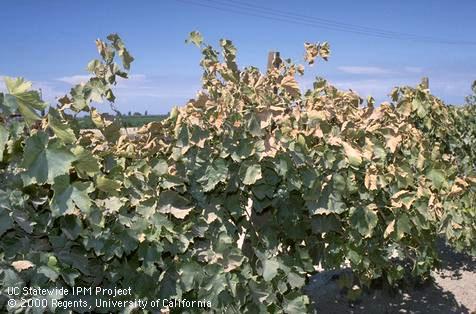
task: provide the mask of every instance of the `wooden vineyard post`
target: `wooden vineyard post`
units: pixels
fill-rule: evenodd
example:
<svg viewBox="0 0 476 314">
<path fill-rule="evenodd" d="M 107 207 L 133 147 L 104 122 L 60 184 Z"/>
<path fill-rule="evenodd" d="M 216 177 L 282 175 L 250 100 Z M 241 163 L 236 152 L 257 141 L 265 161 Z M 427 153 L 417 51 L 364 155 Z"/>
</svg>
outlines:
<svg viewBox="0 0 476 314">
<path fill-rule="evenodd" d="M 41 101 L 43 101 L 42 90 L 43 89 L 39 88 L 39 92 Z M 45 115 L 45 109 L 42 109 L 41 112 L 41 117 L 44 117 Z"/>
<path fill-rule="evenodd" d="M 274 67 L 274 68 L 278 67 L 281 60 L 280 59 L 280 54 L 279 52 L 275 52 L 271 51 L 268 53 L 267 68 L 268 71 Z"/>
<path fill-rule="evenodd" d="M 429 78 L 427 77 L 423 77 L 421 81 L 421 83 L 424 89 L 428 89 L 429 87 Z"/>
</svg>

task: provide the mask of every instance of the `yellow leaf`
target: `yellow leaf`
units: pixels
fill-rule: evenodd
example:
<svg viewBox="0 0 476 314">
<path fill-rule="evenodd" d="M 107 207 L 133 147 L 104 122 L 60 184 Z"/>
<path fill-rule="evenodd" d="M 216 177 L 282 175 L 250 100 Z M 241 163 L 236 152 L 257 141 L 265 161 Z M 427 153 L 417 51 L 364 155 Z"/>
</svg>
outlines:
<svg viewBox="0 0 476 314">
<path fill-rule="evenodd" d="M 377 188 L 377 181 L 376 168 L 373 166 L 368 168 L 366 173 L 365 178 L 364 184 L 367 189 L 370 190 L 376 190 Z"/>
<path fill-rule="evenodd" d="M 319 125 L 317 125 L 315 129 L 313 134 L 319 138 L 323 138 L 324 136 L 323 132 Z"/>
<path fill-rule="evenodd" d="M 401 135 L 397 135 L 399 136 L 391 136 L 387 137 L 387 141 L 386 145 L 390 150 L 393 154 L 395 152 L 397 145 L 401 142 L 402 138 Z"/>
<path fill-rule="evenodd" d="M 300 90 L 297 82 L 293 76 L 289 75 L 285 77 L 284 77 L 281 82 L 282 87 L 284 87 L 286 91 L 290 94 L 295 97 L 299 97 L 300 95 Z"/>
<path fill-rule="evenodd" d="M 471 182 L 471 183 L 475 183 L 476 185 L 476 177 L 467 177 L 467 180 Z"/>
<path fill-rule="evenodd" d="M 365 145 L 363 149 L 363 153 L 362 155 L 365 159 L 370 160 L 371 160 L 373 153 L 374 144 L 369 140 L 371 139 L 366 138 L 365 141 Z"/>
<path fill-rule="evenodd" d="M 456 178 L 455 182 L 453 185 L 449 194 L 449 196 L 454 196 L 458 194 L 468 187 L 469 184 L 465 181 L 460 178 Z"/>
<path fill-rule="evenodd" d="M 15 261 L 11 264 L 15 269 L 16 270 L 20 272 L 24 270 L 28 269 L 35 266 L 34 265 L 32 262 L 31 262 L 27 260 L 18 260 L 20 261 Z"/>
<path fill-rule="evenodd" d="M 394 230 L 395 220 L 392 220 L 386 228 L 384 232 L 384 238 L 387 238 Z"/>
<path fill-rule="evenodd" d="M 362 162 L 362 155 L 360 151 L 354 148 L 349 144 L 345 142 L 342 142 L 342 145 L 344 149 L 346 155 L 348 159 L 350 164 L 356 166 L 360 165 Z"/>
<path fill-rule="evenodd" d="M 421 151 L 418 156 L 417 163 L 416 165 L 417 169 L 422 170 L 424 169 L 425 157 Z"/>
<path fill-rule="evenodd" d="M 144 233 L 140 233 L 138 237 L 138 241 L 141 243 L 146 239 L 146 237 Z"/>
<path fill-rule="evenodd" d="M 275 157 L 279 147 L 276 142 L 276 140 L 275 136 L 269 135 L 268 134 L 266 138 L 264 141 L 264 148 L 265 146 L 264 156 L 270 157 L 274 158 Z"/>
<path fill-rule="evenodd" d="M 338 145 L 342 143 L 342 142 L 340 138 L 336 137 L 331 135 L 328 139 L 327 143 L 330 145 L 335 146 L 340 146 Z"/>
<path fill-rule="evenodd" d="M 319 111 L 314 109 L 311 109 L 307 114 L 308 118 L 311 122 L 316 121 L 324 121 L 326 120 L 326 116 L 324 112 L 323 111 Z"/>
<path fill-rule="evenodd" d="M 92 109 L 90 115 L 91 113 L 91 118 L 93 122 L 97 128 L 104 128 L 105 126 L 102 117 L 96 109 Z"/>
<path fill-rule="evenodd" d="M 464 180 L 460 178 L 456 178 L 455 183 L 456 184 L 460 185 L 465 188 L 469 186 L 469 184 Z"/>
<path fill-rule="evenodd" d="M 405 194 L 409 193 L 409 191 L 407 190 L 400 190 L 400 191 L 395 193 L 391 198 L 392 199 L 396 199 Z"/>
</svg>

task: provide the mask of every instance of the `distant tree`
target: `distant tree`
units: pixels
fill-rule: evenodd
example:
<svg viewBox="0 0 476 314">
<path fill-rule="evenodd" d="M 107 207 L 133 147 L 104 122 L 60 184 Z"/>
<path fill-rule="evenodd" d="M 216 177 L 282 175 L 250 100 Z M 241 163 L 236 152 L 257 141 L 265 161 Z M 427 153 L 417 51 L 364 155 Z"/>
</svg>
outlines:
<svg viewBox="0 0 476 314">
<path fill-rule="evenodd" d="M 128 114 L 128 116 L 131 116 L 131 111 L 129 111 Z"/>
<path fill-rule="evenodd" d="M 141 113 L 137 112 L 133 112 L 135 113 L 132 115 L 137 116 L 141 116 Z"/>
<path fill-rule="evenodd" d="M 146 109 L 144 115 L 147 116 L 148 115 L 148 111 Z"/>
<path fill-rule="evenodd" d="M 476 105 L 476 80 L 475 80 L 472 85 L 472 94 L 467 96 L 466 99 L 466 103 L 470 105 Z"/>
</svg>

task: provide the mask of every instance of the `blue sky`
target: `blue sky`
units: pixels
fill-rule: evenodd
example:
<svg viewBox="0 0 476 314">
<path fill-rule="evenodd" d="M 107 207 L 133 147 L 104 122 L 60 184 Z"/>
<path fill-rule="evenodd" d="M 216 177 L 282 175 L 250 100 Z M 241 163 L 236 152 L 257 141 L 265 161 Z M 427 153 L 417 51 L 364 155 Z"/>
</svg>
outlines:
<svg viewBox="0 0 476 314">
<path fill-rule="evenodd" d="M 264 70 L 268 51 L 280 51 L 281 55 L 303 62 L 303 42 L 329 41 L 332 55 L 327 63 L 320 62 L 309 70 L 303 80 L 304 85 L 310 84 L 315 76 L 323 76 L 340 88 L 356 90 L 363 97 L 371 95 L 383 102 L 394 85 L 416 85 L 423 76 L 429 76 L 431 91 L 448 103 L 462 103 L 476 77 L 476 44 L 447 44 L 422 41 L 421 37 L 432 37 L 438 40 L 476 42 L 476 1 L 407 0 L 397 1 L 236 1 L 230 5 L 221 5 L 228 0 L 142 1 L 55 1 L 4 1 L 0 13 L 0 36 L 2 44 L 0 51 L 0 76 L 21 76 L 33 81 L 35 87 L 42 88 L 45 99 L 54 105 L 55 97 L 64 95 L 74 83 L 84 80 L 86 63 L 97 55 L 94 39 L 105 38 L 109 33 L 118 32 L 137 61 L 132 64 L 131 79 L 118 85 L 116 89 L 118 107 L 122 112 L 133 111 L 156 113 L 167 113 L 173 105 L 182 105 L 199 90 L 201 71 L 199 67 L 200 53 L 194 46 L 184 44 L 184 40 L 192 29 L 200 31 L 207 42 L 216 45 L 221 37 L 231 39 L 238 48 L 238 61 L 241 66 L 255 65 Z M 358 34 L 349 31 L 353 26 L 343 27 L 346 31 L 339 31 L 322 26 L 320 18 L 354 25 L 420 35 L 419 40 L 398 40 Z M 307 24 L 301 19 L 282 18 L 270 11 L 259 11 L 249 7 L 237 8 L 236 3 L 256 5 L 311 18 Z M 102 110 L 107 111 L 107 105 L 98 105 Z"/>
</svg>

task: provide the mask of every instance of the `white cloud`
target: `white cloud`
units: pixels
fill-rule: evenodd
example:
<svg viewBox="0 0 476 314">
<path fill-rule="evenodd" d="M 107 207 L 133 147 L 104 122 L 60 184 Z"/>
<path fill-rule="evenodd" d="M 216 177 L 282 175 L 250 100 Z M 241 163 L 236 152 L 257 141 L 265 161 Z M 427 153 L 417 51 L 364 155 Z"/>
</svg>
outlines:
<svg viewBox="0 0 476 314">
<path fill-rule="evenodd" d="M 63 96 L 69 92 L 69 89 L 64 89 L 60 88 L 53 83 L 55 82 L 41 81 L 32 81 L 32 89 L 35 90 L 41 90 L 42 98 L 45 101 L 53 105 L 55 104 L 57 99 Z"/>
<path fill-rule="evenodd" d="M 350 89 L 356 92 L 363 98 L 370 96 L 374 97 L 378 102 L 385 101 L 389 101 L 388 96 L 393 88 L 393 87 L 398 86 L 406 86 L 404 85 L 416 86 L 419 82 L 419 80 L 407 78 L 403 78 L 399 79 L 395 78 L 390 78 L 388 79 L 374 79 L 352 80 L 338 80 L 330 81 L 330 83 L 341 89 L 347 90 Z"/>
<path fill-rule="evenodd" d="M 133 74 L 129 75 L 129 76 L 128 80 L 137 81 L 146 81 L 147 79 L 146 75 L 142 74 Z"/>
<path fill-rule="evenodd" d="M 118 98 L 127 97 L 127 98 L 136 97 L 164 98 L 171 97 L 193 97 L 200 86 L 198 79 L 193 78 L 193 83 L 187 78 L 176 77 L 172 76 L 168 77 L 164 76 L 149 77 L 144 74 L 131 74 L 126 80 L 118 77 L 117 84 L 112 88 Z M 58 78 L 54 81 L 57 81 L 74 85 L 85 82 L 90 79 L 91 75 L 73 75 Z"/>
<path fill-rule="evenodd" d="M 381 77 L 377 78 L 353 79 L 349 78 L 341 78 L 333 77 L 326 80 L 332 85 L 342 90 L 351 90 L 359 94 L 363 98 L 370 96 L 374 97 L 378 102 L 387 101 L 389 100 L 388 96 L 393 88 L 394 86 L 411 85 L 415 86 L 419 82 L 417 79 L 405 78 L 398 78 L 394 77 L 386 78 Z M 305 78 L 297 79 L 304 90 L 312 88 L 314 80 Z"/>
<path fill-rule="evenodd" d="M 135 75 L 130 75 L 128 79 L 120 79 L 114 89 L 118 97 L 118 98 L 127 97 L 139 97 L 162 98 L 189 98 L 193 97 L 200 86 L 198 82 L 194 77 L 192 81 L 187 78 L 162 76 L 148 77 L 142 74 L 133 74 Z"/>
<path fill-rule="evenodd" d="M 91 75 L 74 75 L 70 76 L 66 76 L 55 79 L 58 81 L 74 85 L 87 82 L 91 77 Z M 134 74 L 129 76 L 128 80 L 118 77 L 118 82 L 122 82 L 122 84 L 124 84 L 123 82 L 128 82 L 132 81 L 137 82 L 143 82 L 147 80 L 146 76 L 143 74 Z"/>
<path fill-rule="evenodd" d="M 1 74 L 0 75 L 0 92 L 6 92 L 6 87 L 4 83 L 4 78 L 5 76 Z"/>
<path fill-rule="evenodd" d="M 405 69 L 404 70 L 409 73 L 413 73 L 417 74 L 418 73 L 422 73 L 423 71 L 424 70 L 420 67 L 407 66 L 403 68 Z"/>
<path fill-rule="evenodd" d="M 375 96 L 379 97 L 384 96 L 390 92 L 391 87 L 389 83 L 382 80 L 369 79 L 367 80 L 359 80 L 337 81 L 331 81 L 331 83 L 339 88 L 347 90 L 350 89 L 357 92 L 362 96 Z"/>
<path fill-rule="evenodd" d="M 389 74 L 394 73 L 394 71 L 387 69 L 379 67 L 369 66 L 341 66 L 337 69 L 345 73 L 354 74 Z"/>
<path fill-rule="evenodd" d="M 91 76 L 89 75 L 75 75 L 71 76 L 67 76 L 55 79 L 58 81 L 66 83 L 73 85 L 79 84 L 85 82 L 89 80 Z"/>
<path fill-rule="evenodd" d="M 372 96 L 378 101 L 376 102 L 388 101 L 389 99 L 388 95 L 395 86 L 409 86 L 416 87 L 420 82 L 421 78 L 414 76 L 400 77 L 370 79 L 358 79 L 354 80 L 350 79 L 346 80 L 330 80 L 330 83 L 341 89 L 347 90 L 351 89 L 359 94 L 363 98 L 368 96 Z M 451 78 L 434 76 L 430 78 L 429 84 L 431 93 L 437 97 L 442 99 L 447 103 L 464 103 L 464 97 L 470 93 L 469 84 L 468 85 L 469 79 Z"/>
<path fill-rule="evenodd" d="M 393 70 L 391 69 L 374 66 L 341 66 L 337 68 L 342 72 L 350 74 L 371 75 L 397 74 L 406 74 L 404 73 L 418 74 L 423 72 L 423 68 L 419 67 L 409 66 L 405 66 L 402 71 Z"/>
</svg>

